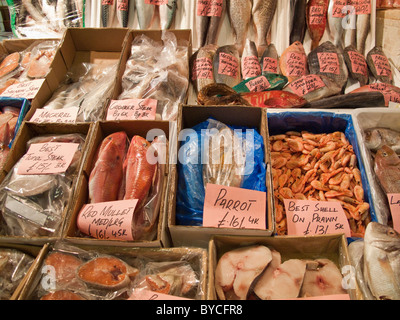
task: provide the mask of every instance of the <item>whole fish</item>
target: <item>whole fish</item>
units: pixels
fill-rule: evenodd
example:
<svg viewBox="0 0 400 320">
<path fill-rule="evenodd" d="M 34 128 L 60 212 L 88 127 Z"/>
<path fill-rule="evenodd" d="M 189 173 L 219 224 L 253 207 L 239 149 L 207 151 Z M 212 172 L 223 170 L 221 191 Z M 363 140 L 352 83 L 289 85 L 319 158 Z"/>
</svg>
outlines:
<svg viewBox="0 0 400 320">
<path fill-rule="evenodd" d="M 215 83 L 213 71 L 213 62 L 214 56 L 219 46 L 212 44 L 202 47 L 193 54 L 190 60 L 190 79 L 197 95 L 201 91 L 203 87 L 211 83 Z"/>
<path fill-rule="evenodd" d="M 373 152 L 377 151 L 385 145 L 391 147 L 396 153 L 400 154 L 400 132 L 389 128 L 379 127 L 375 128 L 369 128 L 364 130 L 364 134 L 365 144 L 367 148 Z"/>
<path fill-rule="evenodd" d="M 281 71 L 283 75 L 287 77 L 289 82 L 298 79 L 303 76 L 309 74 L 307 62 L 307 56 L 304 49 L 303 44 L 297 41 L 284 50 L 279 60 L 279 66 Z"/>
<path fill-rule="evenodd" d="M 119 27 L 123 27 L 124 28 L 128 27 L 129 19 L 130 5 L 134 5 L 134 1 L 124 0 L 117 0 L 116 14 L 119 25 Z"/>
<path fill-rule="evenodd" d="M 364 14 L 359 14 L 357 15 L 357 19 L 356 38 L 357 48 L 360 53 L 364 55 L 365 53 L 365 43 L 371 28 L 371 20 L 369 11 L 365 11 L 367 12 Z M 370 7 L 371 5 L 371 1 L 367 1 L 370 3 Z"/>
<path fill-rule="evenodd" d="M 213 70 L 215 82 L 225 84 L 230 87 L 234 87 L 236 85 L 241 82 L 240 63 L 240 59 L 239 52 L 235 45 L 226 45 L 218 48 L 214 56 L 213 63 Z"/>
<path fill-rule="evenodd" d="M 115 14 L 116 0 L 102 0 L 101 3 L 101 17 L 102 27 L 109 27 L 112 25 L 114 18 Z"/>
<path fill-rule="evenodd" d="M 400 159 L 398 155 L 388 146 L 384 145 L 376 152 L 374 166 L 374 170 L 383 189 L 385 193 L 400 193 Z"/>
<path fill-rule="evenodd" d="M 214 1 L 215 4 L 218 5 L 214 10 L 215 13 L 210 17 L 209 22 L 206 38 L 205 45 L 212 44 L 217 44 L 218 37 L 222 23 L 224 15 L 226 11 L 226 0 L 222 0 L 220 1 Z"/>
<path fill-rule="evenodd" d="M 261 67 L 259 62 L 257 48 L 255 42 L 254 42 L 247 38 L 246 42 L 241 59 L 241 67 L 242 77 L 244 80 L 261 75 Z"/>
<path fill-rule="evenodd" d="M 393 76 L 390 63 L 381 46 L 376 46 L 368 52 L 367 57 L 367 63 L 373 75 L 378 81 L 390 84 L 394 83 L 393 82 Z"/>
<path fill-rule="evenodd" d="M 329 0 L 309 0 L 307 4 L 306 14 L 307 26 L 311 39 L 312 39 L 311 50 L 315 49 L 319 44 L 319 42 L 323 36 L 326 28 L 327 20 L 327 15 Z"/>
<path fill-rule="evenodd" d="M 155 15 L 155 5 L 151 4 L 147 4 L 145 0 L 135 0 L 135 5 L 140 29 L 143 30 L 149 29 L 153 22 Z"/>
<path fill-rule="evenodd" d="M 200 105 L 246 105 L 251 106 L 247 101 L 240 96 L 234 89 L 230 87 L 225 84 L 219 83 L 211 83 L 204 86 L 199 92 L 197 96 L 197 103 Z"/>
<path fill-rule="evenodd" d="M 374 297 L 379 300 L 400 300 L 400 234 L 390 227 L 376 222 L 370 222 L 367 226 L 364 238 L 364 279 Z"/>
<path fill-rule="evenodd" d="M 94 158 L 94 165 L 89 177 L 89 181 L 88 185 L 89 189 L 89 202 L 94 203 L 110 201 L 114 201 L 118 199 L 118 195 L 123 178 L 123 163 L 126 155 L 128 139 L 126 133 L 121 131 L 111 134 L 104 139 L 96 151 L 96 154 Z"/>
<path fill-rule="evenodd" d="M 262 73 L 262 74 L 266 75 L 271 74 L 280 74 L 279 61 L 279 56 L 275 46 L 272 42 L 264 51 L 261 57 L 260 62 Z"/>
<path fill-rule="evenodd" d="M 311 74 L 323 75 L 332 79 L 341 87 L 345 86 L 347 82 L 348 76 L 348 71 L 345 63 L 342 54 L 332 42 L 326 41 L 310 52 L 308 56 L 308 63 L 309 69 Z"/>
<path fill-rule="evenodd" d="M 178 0 L 168 0 L 168 3 L 159 5 L 160 25 L 160 26 L 162 30 L 166 30 L 170 28 L 175 17 L 176 12 L 178 5 L 177 7 Z"/>
<path fill-rule="evenodd" d="M 377 91 L 384 95 L 385 102 L 385 106 L 388 107 L 392 101 L 392 103 L 400 104 L 400 88 L 396 86 L 386 83 L 385 83 L 376 82 L 371 84 L 363 86 L 352 91 L 352 93 L 363 92 L 368 92 Z"/>
<path fill-rule="evenodd" d="M 303 43 L 307 26 L 306 18 L 306 14 L 307 0 L 291 0 L 291 6 L 292 14 L 291 23 L 290 44 L 291 44 L 297 41 Z"/>
<path fill-rule="evenodd" d="M 355 93 L 351 92 L 346 94 L 341 94 L 311 102 L 305 107 L 317 109 L 347 108 L 351 109 L 360 108 L 370 108 L 385 107 L 385 100 L 383 95 L 379 92 L 361 92 Z"/>
<path fill-rule="evenodd" d="M 341 8 L 345 5 L 346 1 L 340 0 L 331 0 L 329 4 L 327 16 L 327 21 L 330 34 L 334 45 L 339 48 L 343 48 L 343 39 L 344 29 L 342 24 L 344 15 L 342 12 Z"/>
<path fill-rule="evenodd" d="M 200 48 L 204 46 L 206 42 L 207 36 L 208 31 L 210 22 L 210 18 L 205 11 L 206 9 L 201 6 L 202 2 L 198 1 L 196 1 L 197 6 L 196 11 L 197 12 L 196 17 L 196 32 L 198 43 L 198 48 Z"/>
<path fill-rule="evenodd" d="M 345 48 L 343 55 L 349 72 L 349 76 L 354 80 L 359 82 L 361 87 L 367 84 L 369 79 L 368 76 L 368 68 L 366 60 L 363 54 L 358 51 L 354 45 L 350 45 Z"/>
<path fill-rule="evenodd" d="M 235 44 L 240 54 L 240 56 L 242 52 L 244 47 L 245 40 L 246 40 L 251 18 L 252 14 L 252 0 L 227 0 L 227 9 L 228 15 L 235 39 Z"/>
<path fill-rule="evenodd" d="M 256 92 L 242 94 L 242 98 L 249 102 L 253 106 L 259 107 L 278 108 L 299 108 L 304 106 L 307 104 L 307 100 L 293 93 L 287 91 L 275 90 L 270 91 Z"/>
<path fill-rule="evenodd" d="M 278 0 L 253 0 L 252 15 L 253 20 L 255 28 L 257 35 L 257 46 L 262 53 L 268 44 L 267 41 L 267 37 L 270 31 L 272 22 L 276 11 Z"/>
</svg>

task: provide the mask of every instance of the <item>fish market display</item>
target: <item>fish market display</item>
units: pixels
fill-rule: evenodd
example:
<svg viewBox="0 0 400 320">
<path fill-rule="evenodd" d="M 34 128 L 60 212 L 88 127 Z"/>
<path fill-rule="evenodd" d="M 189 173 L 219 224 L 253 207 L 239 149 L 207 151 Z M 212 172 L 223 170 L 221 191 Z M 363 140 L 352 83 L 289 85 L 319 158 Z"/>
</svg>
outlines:
<svg viewBox="0 0 400 320">
<path fill-rule="evenodd" d="M 263 75 L 270 74 L 280 74 L 279 61 L 279 56 L 275 46 L 272 42 L 264 51 L 260 59 L 260 64 L 262 69 L 262 73 Z"/>
<path fill-rule="evenodd" d="M 135 240 L 144 239 L 152 239 L 155 235 L 162 197 L 162 188 L 164 181 L 165 167 L 165 163 L 149 163 L 147 156 L 153 152 L 157 152 L 159 159 L 164 161 L 167 158 L 165 153 L 167 142 L 164 136 L 159 136 L 151 143 L 140 136 L 136 135 L 130 140 L 125 132 L 121 131 L 110 134 L 104 139 L 97 149 L 94 159 L 94 164 L 89 177 L 88 190 L 89 188 L 89 202 L 93 203 L 122 200 L 134 199 L 138 200 L 135 210 L 132 223 L 132 232 Z"/>
<path fill-rule="evenodd" d="M 251 93 L 246 93 L 241 95 L 242 98 L 249 103 L 254 106 L 262 107 L 275 108 L 290 108 L 303 107 L 308 103 L 306 99 L 295 94 L 287 91 L 275 90 L 267 91 Z"/>
<path fill-rule="evenodd" d="M 235 45 L 240 55 L 243 50 L 252 15 L 252 0 L 227 0 L 227 11 L 231 26 L 234 34 L 235 40 Z M 262 2 L 261 0 L 256 2 Z M 263 1 L 266 2 L 271 2 L 269 1 Z"/>
<path fill-rule="evenodd" d="M 23 0 L 19 1 L 15 0 L 7 1 L 10 11 L 10 15 L 12 22 L 11 26 L 14 34 L 19 38 L 61 38 L 65 30 L 69 27 L 83 27 L 83 21 L 84 1 L 80 0 L 57 0 L 53 1 L 43 0 Z"/>
<path fill-rule="evenodd" d="M 185 151 L 181 160 L 178 164 L 178 184 L 176 210 L 177 224 L 202 226 L 205 191 L 207 183 L 243 188 L 265 192 L 266 188 L 263 137 L 254 129 L 249 131 L 245 128 L 228 126 L 221 122 L 213 119 L 209 119 L 193 127 L 192 135 L 181 146 Z M 204 141 L 209 141 L 207 146 Z M 205 158 L 209 161 L 201 161 Z"/>
<path fill-rule="evenodd" d="M 160 293 L 183 298 L 198 299 L 204 294 L 201 289 L 201 271 L 196 260 L 196 253 L 186 250 L 179 254 L 173 250 L 157 252 L 153 250 L 141 249 L 140 251 L 122 250 L 111 253 L 93 249 L 87 250 L 68 244 L 58 240 L 46 255 L 41 270 L 41 277 L 29 295 L 27 299 L 37 300 L 143 300 L 143 295 L 147 292 Z"/>
<path fill-rule="evenodd" d="M 95 63 L 82 63 L 72 68 L 66 75 L 64 81 L 62 81 L 58 88 L 44 106 L 43 108 L 52 110 L 57 109 L 74 108 L 78 108 L 78 112 L 76 122 L 86 122 L 95 121 L 103 115 L 103 109 L 106 99 L 110 97 L 113 86 L 113 80 L 117 72 L 117 62 L 113 61 L 104 61 Z"/>
<path fill-rule="evenodd" d="M 245 80 L 261 75 L 261 68 L 258 57 L 257 48 L 255 42 L 251 41 L 252 40 L 247 39 L 245 45 L 243 53 L 241 59 L 241 71 L 242 79 Z"/>
<path fill-rule="evenodd" d="M 279 90 L 283 89 L 287 83 L 287 79 L 285 76 L 277 74 L 269 74 L 265 75 L 261 75 L 249 78 L 241 82 L 237 85 L 232 88 L 239 93 L 255 92 L 259 92 Z"/>
<path fill-rule="evenodd" d="M 278 0 L 253 0 L 252 17 L 257 35 L 257 46 L 261 52 L 264 51 L 268 44 L 267 41 L 267 37 L 270 31 L 272 22 L 276 11 Z"/>
<path fill-rule="evenodd" d="M 332 0 L 329 4 L 327 16 L 327 22 L 329 31 L 334 44 L 337 48 L 342 49 L 343 47 L 343 35 L 345 30 L 343 27 L 343 23 L 344 15 L 342 12 L 343 6 L 346 6 L 346 1 Z"/>
<path fill-rule="evenodd" d="M 291 0 L 291 13 L 292 11 L 291 19 L 291 23 L 292 27 L 291 28 L 290 39 L 289 44 L 293 44 L 294 42 L 298 41 L 302 43 L 304 39 L 306 30 L 307 29 L 306 14 L 307 0 Z"/>
<path fill-rule="evenodd" d="M 238 84 L 241 80 L 241 70 L 240 72 L 241 60 L 239 54 L 239 52 L 234 45 L 226 45 L 218 48 L 214 56 L 213 63 L 213 69 L 215 82 L 221 84 L 225 84 L 230 87 L 233 87 Z"/>
<path fill-rule="evenodd" d="M 357 159 L 352 146 L 347 139 L 344 133 L 337 131 L 333 133 L 314 134 L 306 131 L 301 132 L 289 132 L 285 134 L 274 135 L 270 136 L 270 144 L 273 181 L 275 200 L 277 232 L 280 236 L 286 234 L 287 227 L 283 199 L 289 199 L 331 201 L 337 201 L 341 203 L 349 223 L 352 235 L 363 237 L 366 225 L 370 222 L 369 204 L 364 201 L 364 190 L 362 184 L 360 171 L 357 166 Z"/>
<path fill-rule="evenodd" d="M 360 108 L 381 107 L 385 107 L 385 98 L 380 92 L 372 91 L 370 92 L 361 92 L 355 93 L 353 92 L 345 94 L 335 95 L 334 96 L 313 101 L 307 104 L 307 107 L 317 109 L 324 109 L 347 108 L 353 109 Z"/>
<path fill-rule="evenodd" d="M 6 248 L 0 248 L 0 300 L 9 300 L 32 264 L 35 259 L 31 256 L 16 249 Z"/>
<path fill-rule="evenodd" d="M 367 4 L 364 5 L 365 9 L 362 6 L 360 11 L 360 8 L 359 11 L 357 15 L 356 30 L 356 43 L 357 49 L 361 54 L 365 54 L 365 45 L 367 37 L 370 31 L 371 25 L 370 17 L 371 7 L 372 6 L 371 1 L 367 1 Z"/>
<path fill-rule="evenodd" d="M 400 236 L 395 230 L 388 226 L 374 222 L 372 222 L 367 227 L 364 239 L 364 279 L 375 299 L 380 300 L 400 300 Z"/>
<path fill-rule="evenodd" d="M 159 5 L 160 26 L 162 30 L 165 30 L 170 29 L 175 17 L 176 11 L 178 7 L 178 0 L 168 0 L 167 3 Z"/>
<path fill-rule="evenodd" d="M 216 45 L 218 38 L 222 22 L 226 9 L 226 0 L 213 0 L 206 3 L 200 0 L 196 0 L 197 5 L 196 12 L 196 24 L 198 43 L 198 48 L 208 45 L 212 44 Z"/>
<path fill-rule="evenodd" d="M 391 103 L 395 103 L 396 104 L 400 103 L 400 88 L 396 86 L 386 83 L 380 82 L 376 82 L 361 87 L 354 90 L 350 93 L 369 92 L 380 92 L 384 97 L 385 102 L 385 106 L 388 107 Z"/>
<path fill-rule="evenodd" d="M 177 116 L 179 104 L 185 101 L 189 84 L 188 48 L 187 43 L 178 42 L 175 35 L 171 32 L 167 31 L 163 31 L 162 36 L 162 41 L 155 41 L 143 34 L 135 38 L 132 43 L 130 56 L 126 63 L 125 71 L 122 77 L 122 91 L 118 97 L 119 100 L 128 99 L 144 99 L 148 98 L 157 100 L 157 118 L 164 120 L 175 120 Z"/>
<path fill-rule="evenodd" d="M 289 46 L 282 54 L 279 60 L 279 66 L 282 73 L 284 75 L 287 77 L 289 82 L 296 80 L 305 75 L 309 74 L 307 62 L 307 56 L 305 52 L 304 48 L 301 42 L 295 42 Z"/>
<path fill-rule="evenodd" d="M 306 15 L 307 27 L 312 41 L 311 50 L 315 49 L 318 45 L 325 32 L 327 21 L 327 14 L 328 10 L 329 0 L 309 0 L 307 4 Z"/>
<path fill-rule="evenodd" d="M 264 300 L 291 299 L 306 297 L 324 296 L 336 294 L 346 294 L 346 292 L 342 287 L 342 276 L 337 266 L 329 259 L 318 259 L 314 260 L 304 259 L 288 259 L 282 262 L 281 253 L 264 245 L 252 245 L 254 246 L 243 247 L 231 250 L 224 253 L 219 259 L 215 271 L 214 283 L 216 292 L 219 299 L 224 300 L 233 300 L 260 299 Z"/>
<path fill-rule="evenodd" d="M 308 63 L 309 69 L 311 74 L 323 75 L 333 80 L 339 87 L 343 87 L 347 83 L 348 75 L 348 71 L 342 55 L 333 43 L 329 41 L 323 43 L 316 48 L 308 54 Z"/>
<path fill-rule="evenodd" d="M 153 22 L 155 15 L 156 7 L 152 4 L 151 4 L 144 0 L 134 0 L 135 2 L 135 6 L 140 29 L 144 30 L 145 29 L 149 29 Z"/>
<path fill-rule="evenodd" d="M 367 63 L 373 75 L 378 81 L 389 84 L 393 84 L 393 76 L 389 60 L 383 51 L 381 47 L 376 46 L 368 52 L 367 57 Z"/>
<path fill-rule="evenodd" d="M 391 129 L 382 127 L 376 128 L 369 128 L 365 130 L 363 135 L 366 147 L 371 151 L 375 153 L 385 145 L 389 146 L 390 148 L 398 154 L 400 154 L 400 132 L 396 130 Z"/>
<path fill-rule="evenodd" d="M 357 50 L 355 46 L 351 45 L 345 48 L 343 55 L 345 61 L 349 72 L 349 76 L 356 81 L 358 81 L 361 87 L 367 85 L 368 81 L 368 68 L 366 60 L 364 56 Z"/>
<path fill-rule="evenodd" d="M 375 155 L 374 164 L 374 170 L 378 178 L 379 182 L 383 189 L 386 194 L 395 193 L 400 193 L 400 159 L 398 155 L 387 145 L 383 145 L 380 149 L 378 149 Z"/>
<path fill-rule="evenodd" d="M 107 1 L 102 1 L 101 6 L 101 26 L 104 27 L 111 27 L 112 24 L 114 19 L 116 8 L 115 4 L 117 0 L 109 0 Z"/>
<path fill-rule="evenodd" d="M 219 46 L 212 44 L 201 47 L 201 48 L 193 54 L 190 60 L 190 72 L 191 70 L 190 79 L 197 95 L 206 85 L 215 83 L 213 71 L 213 62 L 214 56 Z"/>
<path fill-rule="evenodd" d="M 119 26 L 124 28 L 128 27 L 129 20 L 130 6 L 134 6 L 134 1 L 130 0 L 116 0 L 116 14 L 119 25 Z"/>
<path fill-rule="evenodd" d="M 250 105 L 243 97 L 232 88 L 224 84 L 218 84 L 212 83 L 203 87 L 197 96 L 197 103 L 200 105 Z"/>
<path fill-rule="evenodd" d="M 19 236 L 24 237 L 47 236 L 56 234 L 60 227 L 62 222 L 64 211 L 72 193 L 73 183 L 76 177 L 78 165 L 85 140 L 85 136 L 78 134 L 70 133 L 72 134 L 46 135 L 35 137 L 27 142 L 27 151 L 31 145 L 42 143 L 53 143 L 57 142 L 78 144 L 78 148 L 74 154 L 71 163 L 65 172 L 56 174 L 18 174 L 18 168 L 23 158 L 16 163 L 1 184 L 1 212 L 3 220 L 3 224 L 1 228 L 1 234 L 6 235 Z M 31 156 L 25 153 L 26 158 Z"/>
</svg>

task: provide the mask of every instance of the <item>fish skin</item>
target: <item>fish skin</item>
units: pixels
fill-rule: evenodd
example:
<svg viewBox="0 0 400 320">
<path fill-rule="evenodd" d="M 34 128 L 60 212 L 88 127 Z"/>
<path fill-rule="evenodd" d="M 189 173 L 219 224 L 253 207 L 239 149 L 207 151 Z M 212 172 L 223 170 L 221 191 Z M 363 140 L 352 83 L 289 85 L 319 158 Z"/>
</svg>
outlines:
<svg viewBox="0 0 400 320">
<path fill-rule="evenodd" d="M 241 59 L 241 65 L 242 77 L 244 80 L 261 75 L 261 67 L 258 59 L 258 55 L 257 48 L 255 42 L 250 40 L 251 39 L 246 39 L 246 42 Z M 251 65 L 248 64 L 249 59 L 253 59 L 251 61 Z"/>
<path fill-rule="evenodd" d="M 217 44 L 218 38 L 224 15 L 226 11 L 226 0 L 223 0 L 222 5 L 222 11 L 221 16 L 214 16 L 210 17 L 205 43 L 206 45 L 211 44 Z"/>
<path fill-rule="evenodd" d="M 329 4 L 327 16 L 327 22 L 331 37 L 332 39 L 333 37 L 333 44 L 337 47 L 341 49 L 343 48 L 343 40 L 342 38 L 345 30 L 342 25 L 343 18 L 341 17 L 333 17 L 334 11 L 335 0 L 331 0 Z"/>
<path fill-rule="evenodd" d="M 396 153 L 400 154 L 400 132 L 389 128 L 379 127 L 374 128 L 369 128 L 364 131 L 364 138 L 366 147 L 373 152 L 378 151 L 384 145 L 391 147 Z"/>
<path fill-rule="evenodd" d="M 102 27 L 110 27 L 112 24 L 114 19 L 115 11 L 116 0 L 109 0 L 109 4 L 102 4 L 101 7 L 101 17 Z"/>
<path fill-rule="evenodd" d="M 204 46 L 206 42 L 208 30 L 210 22 L 211 17 L 196 14 L 196 27 L 198 44 L 198 48 L 200 48 Z M 199 4 L 198 0 L 197 2 L 196 0 L 197 5 Z M 196 7 L 196 11 L 197 13 L 197 9 Z"/>
<path fill-rule="evenodd" d="M 280 74 L 279 61 L 279 56 L 276 48 L 274 44 L 272 43 L 268 45 L 268 46 L 264 51 L 261 57 L 260 62 L 262 73 L 263 75 L 271 73 L 274 74 L 275 72 L 269 72 L 264 70 L 265 68 L 264 64 L 265 62 L 264 58 L 270 58 L 276 60 L 276 72 L 277 70 L 276 74 Z"/>
<path fill-rule="evenodd" d="M 151 4 L 147 4 L 146 5 L 145 0 L 135 0 L 135 5 L 140 29 L 143 30 L 149 29 L 153 22 L 155 15 L 155 6 Z"/>
<path fill-rule="evenodd" d="M 371 28 L 370 14 L 360 14 L 362 15 L 357 15 L 357 19 L 356 38 L 357 49 L 361 54 L 365 55 L 365 43 Z"/>
<path fill-rule="evenodd" d="M 400 300 L 400 234 L 390 227 L 376 222 L 370 222 L 367 226 L 364 238 L 364 279 L 374 297 L 379 300 Z"/>
<path fill-rule="evenodd" d="M 89 202 L 94 203 L 110 201 L 114 201 L 118 199 L 118 195 L 123 177 L 123 164 L 127 148 L 127 137 L 125 132 L 116 132 L 106 137 L 102 142 L 96 151 L 94 166 L 90 173 L 88 187 L 89 185 Z"/>
<path fill-rule="evenodd" d="M 369 81 L 368 74 L 368 69 L 367 62 L 363 54 L 362 54 L 358 51 L 354 45 L 349 45 L 351 46 L 348 46 L 344 49 L 343 56 L 349 72 L 349 76 L 360 83 L 360 87 L 365 86 L 368 82 Z M 361 72 L 357 72 L 357 70 L 353 70 L 352 61 L 351 62 L 350 52 L 355 52 L 360 54 L 358 57 L 361 59 L 366 71 L 366 74 Z"/>
<path fill-rule="evenodd" d="M 212 69 L 211 72 L 210 78 L 197 78 L 193 81 L 193 70 L 194 64 L 197 59 L 201 59 L 205 58 L 210 59 L 211 63 L 211 69 L 213 63 L 214 56 L 218 48 L 218 46 L 213 44 L 210 44 L 202 47 L 193 54 L 190 60 L 190 73 L 191 71 L 190 79 L 192 83 L 196 93 L 197 94 L 207 85 L 215 82 L 214 77 Z"/>
<path fill-rule="evenodd" d="M 348 71 L 342 54 L 332 42 L 326 41 L 310 52 L 308 56 L 308 66 L 311 74 L 323 75 L 331 79 L 337 83 L 340 87 L 344 87 L 346 85 L 348 77 Z M 332 53 L 337 55 L 339 66 L 338 74 L 333 73 L 322 70 L 319 60 L 319 53 Z"/>
<path fill-rule="evenodd" d="M 294 42 L 294 43 L 284 50 L 279 60 L 279 66 L 282 74 L 288 78 L 289 83 L 305 75 L 309 74 L 308 66 L 307 61 L 307 56 L 304 49 L 303 44 L 298 41 Z M 300 55 L 302 60 L 304 63 L 304 67 L 296 69 L 294 73 L 290 73 L 288 69 L 288 61 L 293 53 Z"/>
<path fill-rule="evenodd" d="M 278 0 L 253 0 L 252 15 L 257 36 L 257 46 L 260 51 L 260 53 L 264 51 L 268 44 L 267 41 L 267 37 L 270 31 L 272 22 L 276 11 Z"/>
<path fill-rule="evenodd" d="M 235 45 L 226 45 L 218 48 L 214 56 L 213 63 L 213 70 L 215 82 L 225 84 L 230 87 L 234 87 L 236 85 L 240 83 L 241 79 L 240 65 L 241 65 L 240 59 L 239 52 Z M 221 57 L 221 53 L 224 53 L 234 57 L 234 65 L 229 67 L 222 70 L 223 72 L 228 71 L 232 71 L 233 76 L 219 73 L 219 69 Z M 237 62 L 237 67 L 236 65 Z"/>
<path fill-rule="evenodd" d="M 241 96 L 246 100 L 252 105 L 257 107 L 280 108 L 291 108 L 295 107 L 298 108 L 303 106 L 307 104 L 307 100 L 293 93 L 287 91 L 274 90 L 270 91 L 266 91 L 253 93 L 246 93 Z"/>
<path fill-rule="evenodd" d="M 117 0 L 117 2 L 116 13 L 119 24 L 119 27 L 123 27 L 124 28 L 128 27 L 129 19 L 129 13 L 130 5 L 133 5 L 134 7 L 134 1 L 130 0 Z"/>
<path fill-rule="evenodd" d="M 350 93 L 378 91 L 382 93 L 385 99 L 385 106 L 388 107 L 390 102 L 400 103 L 400 102 L 396 96 L 400 96 L 400 88 L 390 84 L 384 83 L 375 82 L 361 87 L 354 90 Z"/>
<path fill-rule="evenodd" d="M 227 11 L 230 23 L 233 30 L 234 35 L 235 39 L 235 44 L 240 54 L 242 53 L 247 35 L 249 27 L 252 14 L 252 4 L 251 0 L 227 0 Z"/>
<path fill-rule="evenodd" d="M 384 57 L 388 60 L 386 55 L 383 50 L 381 46 L 376 46 L 368 52 L 367 57 L 367 63 L 374 77 L 381 82 L 387 83 L 389 84 L 393 84 L 393 77 L 391 69 L 390 71 L 390 75 L 379 75 L 373 59 L 372 56 L 375 55 L 380 55 Z M 390 67 L 390 63 L 388 61 L 389 65 Z"/>
<path fill-rule="evenodd" d="M 307 27 L 306 16 L 306 10 L 307 0 L 293 0 L 294 4 L 293 3 L 292 26 L 290 36 L 290 40 L 289 44 L 291 44 L 297 41 L 303 43 Z"/>
<path fill-rule="evenodd" d="M 326 28 L 327 20 L 327 15 L 329 0 L 309 0 L 307 4 L 306 14 L 307 28 L 309 32 L 311 39 L 312 39 L 311 50 L 315 49 L 319 44 L 319 42 L 323 36 Z M 312 10 L 317 7 L 321 7 L 322 9 L 321 16 L 317 16 L 321 19 L 316 22 L 312 17 Z"/>
<path fill-rule="evenodd" d="M 171 26 L 176 14 L 178 0 L 168 0 L 168 4 L 161 5 L 159 6 L 160 24 L 161 29 L 164 30 L 170 29 Z"/>
<path fill-rule="evenodd" d="M 398 155 L 387 145 L 383 145 L 376 153 L 375 157 L 374 166 L 374 170 L 378 178 L 379 182 L 383 189 L 385 193 L 400 193 L 400 159 Z"/>
</svg>

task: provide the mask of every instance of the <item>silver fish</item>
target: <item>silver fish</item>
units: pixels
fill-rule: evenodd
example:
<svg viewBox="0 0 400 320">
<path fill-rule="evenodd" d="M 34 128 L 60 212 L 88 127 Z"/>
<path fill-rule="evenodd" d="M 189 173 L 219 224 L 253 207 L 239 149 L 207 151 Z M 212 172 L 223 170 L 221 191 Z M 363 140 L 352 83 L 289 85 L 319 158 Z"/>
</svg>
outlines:
<svg viewBox="0 0 400 320">
<path fill-rule="evenodd" d="M 306 18 L 306 8 L 307 0 L 292 0 L 291 3 L 292 16 L 291 23 L 290 44 L 291 44 L 297 41 L 303 43 L 307 27 Z"/>
<path fill-rule="evenodd" d="M 143 30 L 149 29 L 154 19 L 155 13 L 155 6 L 151 4 L 147 4 L 146 5 L 145 0 L 135 0 L 135 5 L 140 29 Z"/>
<path fill-rule="evenodd" d="M 263 52 L 267 45 L 267 37 L 269 32 L 271 28 L 272 21 L 274 17 L 276 10 L 277 4 L 277 0 L 253 0 L 252 14 L 255 27 L 257 34 L 257 45 L 259 49 Z"/>
<path fill-rule="evenodd" d="M 370 222 L 367 226 L 364 238 L 364 278 L 369 287 L 374 297 L 379 300 L 400 300 L 400 234 L 390 227 L 376 222 Z"/>
<path fill-rule="evenodd" d="M 331 0 L 329 4 L 328 11 L 327 20 L 328 18 L 328 26 L 331 36 L 333 39 L 333 44 L 339 48 L 343 48 L 343 40 L 342 38 L 344 33 L 344 29 L 342 25 L 343 17 L 339 16 L 336 15 L 341 14 L 336 12 L 335 13 L 336 8 L 335 5 L 335 1 L 337 0 Z"/>
<path fill-rule="evenodd" d="M 252 13 L 252 0 L 227 0 L 227 10 L 231 26 L 232 27 L 235 39 L 235 44 L 238 49 L 240 56 L 243 50 L 245 41 L 246 40 L 250 22 Z"/>
<path fill-rule="evenodd" d="M 119 27 L 123 27 L 124 28 L 128 27 L 129 19 L 130 5 L 134 5 L 134 1 L 124 0 L 117 0 L 116 14 L 119 25 Z"/>
<path fill-rule="evenodd" d="M 168 3 L 159 6 L 160 24 L 160 26 L 162 30 L 166 30 L 170 28 L 175 17 L 176 12 L 178 5 L 177 7 L 178 0 L 168 0 Z"/>
<path fill-rule="evenodd" d="M 241 65 L 240 60 L 239 52 L 235 45 L 227 45 L 218 48 L 214 56 L 213 63 L 213 68 L 214 78 L 216 83 L 223 83 L 232 88 L 236 85 L 240 83 L 241 79 L 240 66 Z"/>
<path fill-rule="evenodd" d="M 214 56 L 219 46 L 212 44 L 201 47 L 197 52 L 195 52 L 190 59 L 190 79 L 195 90 L 197 94 L 207 85 L 215 82 L 213 72 L 213 62 Z"/>
<path fill-rule="evenodd" d="M 261 67 L 258 58 L 257 48 L 255 43 L 249 39 L 247 39 L 246 42 L 242 56 L 241 61 L 241 66 L 242 76 L 243 80 L 244 80 L 261 75 Z"/>
<path fill-rule="evenodd" d="M 222 6 L 221 15 L 211 16 L 209 22 L 207 33 L 205 45 L 212 44 L 217 44 L 218 37 L 221 26 L 226 9 L 226 0 L 222 0 Z"/>
<path fill-rule="evenodd" d="M 280 74 L 279 61 L 279 56 L 276 48 L 274 44 L 272 43 L 268 45 L 268 46 L 265 50 L 261 58 L 260 64 L 261 64 L 263 74 Z"/>
<path fill-rule="evenodd" d="M 112 25 L 114 18 L 115 14 L 116 0 L 108 0 L 106 5 L 105 2 L 102 2 L 101 7 L 101 19 L 102 27 L 109 27 Z"/>
<path fill-rule="evenodd" d="M 365 55 L 365 43 L 369 33 L 371 26 L 370 18 L 370 14 L 360 14 L 362 15 L 357 15 L 357 24 L 356 39 L 357 49 L 361 54 Z"/>
</svg>

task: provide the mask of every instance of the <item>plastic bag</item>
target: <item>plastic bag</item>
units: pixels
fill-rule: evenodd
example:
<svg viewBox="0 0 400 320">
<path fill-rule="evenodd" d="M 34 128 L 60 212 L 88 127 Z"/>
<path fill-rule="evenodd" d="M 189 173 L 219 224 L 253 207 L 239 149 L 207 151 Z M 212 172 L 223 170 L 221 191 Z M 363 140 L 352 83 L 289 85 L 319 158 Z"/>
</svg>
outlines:
<svg viewBox="0 0 400 320">
<path fill-rule="evenodd" d="M 176 216 L 177 224 L 202 226 L 205 189 L 207 182 L 212 183 L 266 192 L 266 169 L 264 159 L 264 148 L 262 136 L 255 130 L 247 128 L 230 127 L 213 119 L 208 120 L 194 127 L 188 134 L 185 141 L 181 144 L 178 168 L 178 183 Z"/>
<path fill-rule="evenodd" d="M 18 167 L 21 161 L 19 160 L 5 178 L 0 186 L 0 206 L 3 220 L 2 233 L 8 235 L 25 237 L 54 235 L 58 232 L 62 222 L 63 214 L 72 192 L 72 185 L 77 173 L 77 167 L 81 156 L 81 152 L 86 138 L 80 134 L 65 134 L 63 135 L 47 135 L 33 138 L 27 142 L 27 151 L 31 144 L 50 142 L 59 142 L 78 143 L 79 147 L 75 153 L 70 165 L 64 173 L 58 174 L 28 175 L 22 175 L 18 174 Z"/>
</svg>

